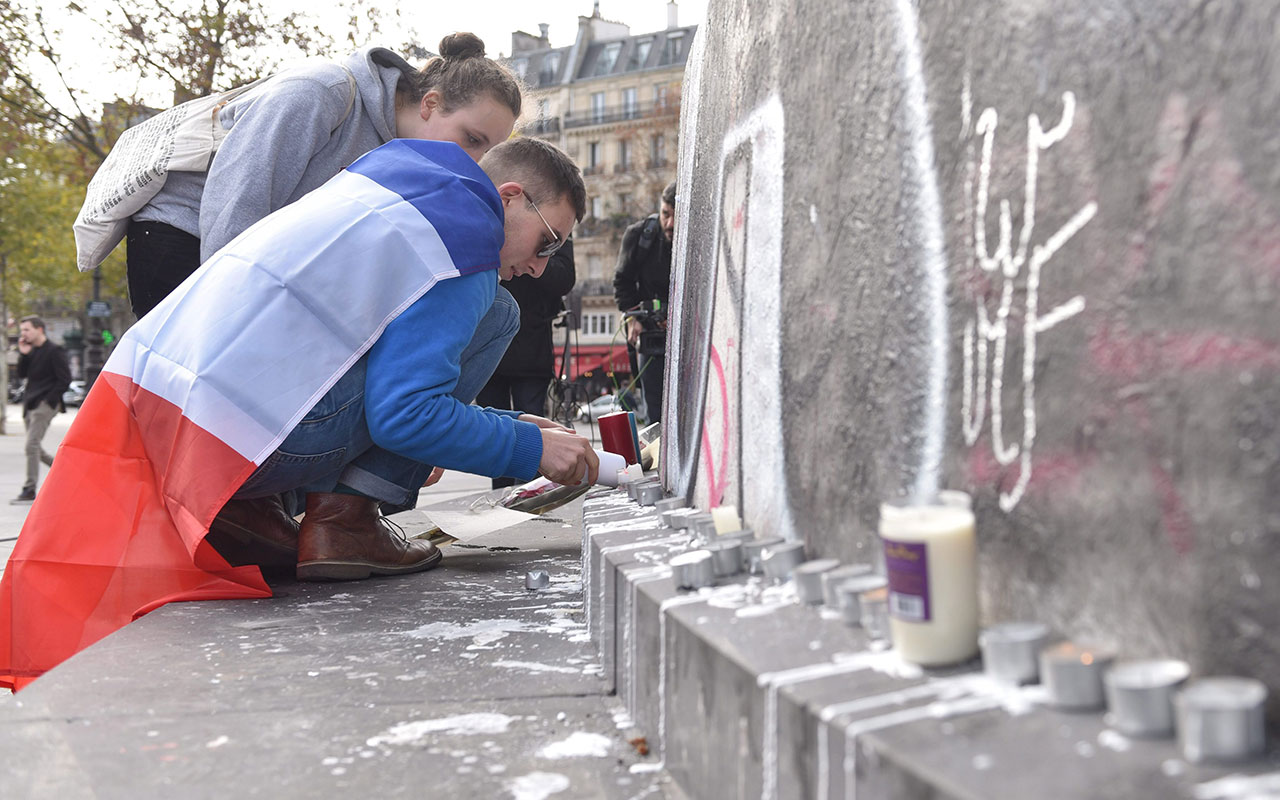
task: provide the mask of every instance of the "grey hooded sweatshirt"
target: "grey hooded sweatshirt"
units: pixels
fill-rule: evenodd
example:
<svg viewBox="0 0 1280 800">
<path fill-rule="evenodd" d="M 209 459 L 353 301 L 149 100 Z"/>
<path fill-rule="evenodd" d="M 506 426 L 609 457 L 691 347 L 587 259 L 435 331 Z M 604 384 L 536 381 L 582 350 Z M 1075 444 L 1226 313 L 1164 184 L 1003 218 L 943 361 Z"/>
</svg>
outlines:
<svg viewBox="0 0 1280 800">
<path fill-rule="evenodd" d="M 219 120 L 228 131 L 207 173 L 172 172 L 161 191 L 132 219 L 165 223 L 200 238 L 202 262 L 257 221 L 326 182 L 365 153 L 395 138 L 395 94 L 401 76 L 415 71 L 403 58 L 384 48 L 365 48 L 349 56 L 344 66 L 334 63 L 307 66 L 280 73 L 222 108 Z M 354 79 L 356 97 L 352 100 L 349 73 Z"/>
</svg>

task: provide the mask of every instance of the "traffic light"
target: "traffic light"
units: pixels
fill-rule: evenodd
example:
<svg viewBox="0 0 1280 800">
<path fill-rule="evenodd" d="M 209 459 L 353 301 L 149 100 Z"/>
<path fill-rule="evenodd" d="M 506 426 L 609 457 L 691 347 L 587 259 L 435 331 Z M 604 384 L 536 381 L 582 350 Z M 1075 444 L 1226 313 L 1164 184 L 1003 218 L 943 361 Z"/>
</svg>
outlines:
<svg viewBox="0 0 1280 800">
<path fill-rule="evenodd" d="M 104 346 L 108 346 L 112 344 L 115 338 L 112 332 L 108 329 L 103 329 L 101 333 L 102 342 Z"/>
</svg>

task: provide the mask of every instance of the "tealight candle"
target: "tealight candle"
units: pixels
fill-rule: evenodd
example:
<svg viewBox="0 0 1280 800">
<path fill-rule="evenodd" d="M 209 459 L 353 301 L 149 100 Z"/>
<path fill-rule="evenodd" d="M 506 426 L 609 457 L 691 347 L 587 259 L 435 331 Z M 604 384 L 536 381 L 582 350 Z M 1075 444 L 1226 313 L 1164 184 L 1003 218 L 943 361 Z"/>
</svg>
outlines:
<svg viewBox="0 0 1280 800">
<path fill-rule="evenodd" d="M 717 577 L 727 577 L 735 575 L 742 571 L 743 566 L 742 543 L 740 539 L 731 538 L 723 541 L 717 541 L 707 545 L 704 549 L 712 554 L 713 571 Z"/>
<path fill-rule="evenodd" d="M 709 586 L 714 582 L 714 570 L 712 560 L 712 554 L 704 550 L 695 550 L 686 553 L 680 554 L 672 558 L 669 563 L 673 571 L 673 577 L 677 586 L 683 589 L 696 589 Z"/>
<path fill-rule="evenodd" d="M 692 529 L 702 542 L 708 542 L 712 540 L 716 537 L 716 522 L 711 514 L 704 513 L 698 515 L 693 521 Z"/>
<path fill-rule="evenodd" d="M 1184 758 L 1193 763 L 1208 761 L 1240 761 L 1261 755 L 1265 747 L 1265 728 L 1264 709 L 1267 696 L 1267 686 L 1256 680 L 1233 677 L 1212 677 L 1194 681 L 1175 697 L 1178 736 Z"/>
<path fill-rule="evenodd" d="M 749 574 L 756 575 L 764 573 L 761 561 L 762 555 L 766 548 L 784 543 L 781 538 L 774 537 L 765 539 L 757 539 L 744 542 L 743 547 L 743 555 Z"/>
<path fill-rule="evenodd" d="M 838 603 L 842 618 L 847 625 L 859 627 L 862 623 L 861 597 L 866 593 L 884 589 L 887 585 L 887 579 L 883 576 L 872 574 L 866 574 L 857 577 L 849 578 L 842 582 L 837 589 Z"/>
<path fill-rule="evenodd" d="M 627 484 L 627 492 L 630 499 L 638 502 L 641 489 L 647 486 L 653 485 L 660 486 L 660 481 L 655 478 L 644 478 Z"/>
<path fill-rule="evenodd" d="M 837 595 L 837 589 L 844 580 L 872 573 L 873 569 L 871 565 L 859 563 L 839 567 L 823 574 L 821 578 L 824 604 L 833 609 L 839 609 L 839 599 Z"/>
<path fill-rule="evenodd" d="M 816 605 L 823 602 L 823 575 L 839 567 L 839 562 L 835 559 L 816 559 L 800 565 L 793 570 L 792 574 L 798 598 L 802 604 Z"/>
<path fill-rule="evenodd" d="M 1101 679 L 1107 690 L 1107 707 L 1111 712 L 1112 722 L 1120 732 L 1132 736 L 1160 737 L 1173 735 L 1173 693 L 1192 672 L 1187 662 L 1170 659 L 1157 659 L 1148 661 L 1119 661 Z"/>
<path fill-rule="evenodd" d="M 767 577 L 777 581 L 783 581 L 788 578 L 792 570 L 804 562 L 805 558 L 804 546 L 803 542 L 783 542 L 768 547 L 761 553 L 761 561 L 764 573 Z"/>
<path fill-rule="evenodd" d="M 1035 683 L 1039 678 L 1039 653 L 1047 642 L 1050 631 L 1046 625 L 1032 622 L 1012 622 L 995 625 L 984 630 L 979 638 L 985 672 L 995 680 L 1014 685 Z"/>
<path fill-rule="evenodd" d="M 688 504 L 686 500 L 682 497 L 669 497 L 655 502 L 655 510 L 660 514 L 670 511 L 686 508 Z"/>
<path fill-rule="evenodd" d="M 901 505 L 885 504 L 881 506 L 880 532 L 890 593 L 889 601 L 891 637 L 903 660 L 926 666 L 939 666 L 965 661 L 978 653 L 977 553 L 973 512 L 967 508 L 945 505 Z"/>
<path fill-rule="evenodd" d="M 1051 646 L 1040 652 L 1040 677 L 1047 690 L 1052 704 L 1064 710 L 1094 710 L 1102 708 L 1105 702 L 1102 675 L 1113 659 L 1112 655 L 1093 648 L 1084 647 L 1068 641 Z"/>
<path fill-rule="evenodd" d="M 698 513 L 696 509 L 686 508 L 677 508 L 661 512 L 660 516 L 663 524 L 672 529 L 679 530 L 683 530 L 687 528 L 689 518 Z"/>
</svg>

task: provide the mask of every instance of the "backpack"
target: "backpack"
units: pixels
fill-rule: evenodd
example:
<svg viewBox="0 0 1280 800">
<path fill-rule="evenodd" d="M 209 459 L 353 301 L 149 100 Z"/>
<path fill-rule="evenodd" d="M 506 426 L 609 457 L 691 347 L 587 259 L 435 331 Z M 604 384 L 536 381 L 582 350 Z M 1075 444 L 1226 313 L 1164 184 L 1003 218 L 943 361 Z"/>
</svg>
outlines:
<svg viewBox="0 0 1280 800">
<path fill-rule="evenodd" d="M 127 129 L 120 137 L 88 184 L 85 200 L 73 225 L 79 271 L 88 271 L 97 267 L 125 236 L 130 218 L 155 197 L 163 187 L 169 171 L 205 172 L 228 131 L 219 122 L 219 114 L 225 105 L 268 80 L 270 75 L 243 86 L 183 103 Z M 351 95 L 340 126 L 350 114 L 356 95 L 355 79 L 350 70 L 346 70 Z"/>
</svg>

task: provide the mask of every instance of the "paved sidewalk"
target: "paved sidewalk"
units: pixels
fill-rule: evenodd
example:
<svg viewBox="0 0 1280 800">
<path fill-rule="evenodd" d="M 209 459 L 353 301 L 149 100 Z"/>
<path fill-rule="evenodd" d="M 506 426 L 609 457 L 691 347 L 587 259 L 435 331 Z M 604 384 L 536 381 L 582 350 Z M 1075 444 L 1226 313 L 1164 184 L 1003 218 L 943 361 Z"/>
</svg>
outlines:
<svg viewBox="0 0 1280 800">
<path fill-rule="evenodd" d="M 10 505 L 9 501 L 19 494 L 25 481 L 25 429 L 22 418 L 21 405 L 5 404 L 5 433 L 0 438 L 0 572 L 1 574 L 30 508 L 30 504 Z M 55 415 L 43 442 L 47 452 L 55 453 L 78 410 L 69 408 L 66 413 Z M 42 464 L 40 478 L 42 483 L 48 470 Z"/>
<path fill-rule="evenodd" d="M 336 797 L 507 798 L 514 800 L 657 800 L 680 796 L 607 689 L 595 645 L 586 636 L 580 568 L 581 499 L 555 512 L 446 550 L 443 565 L 425 574 L 334 584 L 275 583 L 273 599 L 168 604 L 82 652 L 0 706 L 1 797 L 112 798 Z M 549 571 L 552 585 L 542 592 L 525 591 L 524 575 L 535 568 Z M 426 521 L 403 513 L 406 530 L 414 534 Z"/>
</svg>

